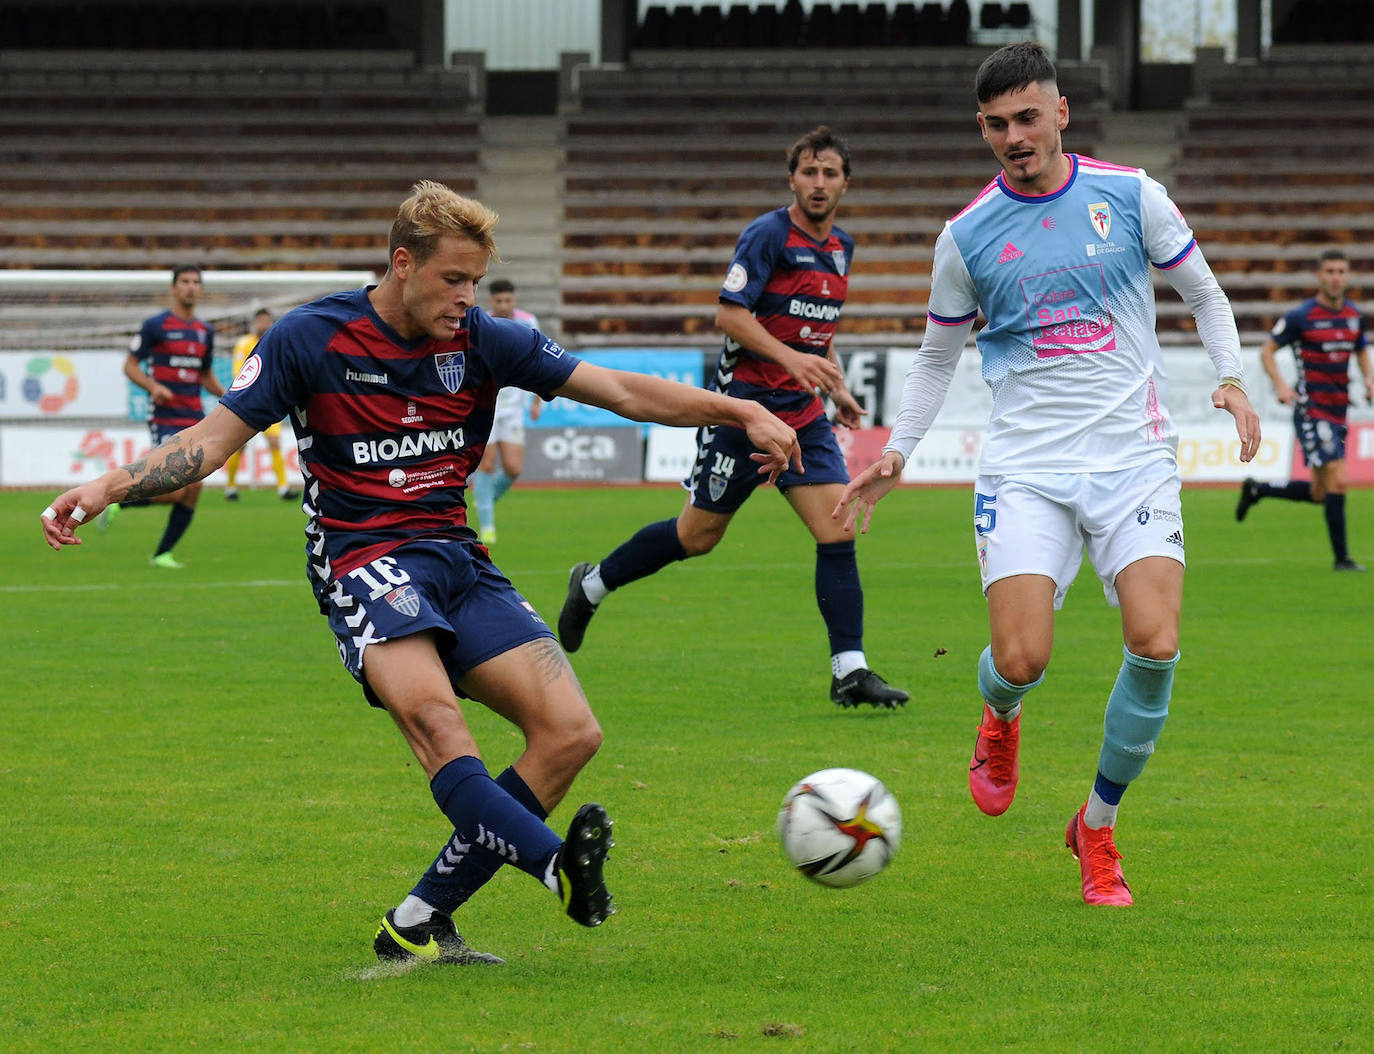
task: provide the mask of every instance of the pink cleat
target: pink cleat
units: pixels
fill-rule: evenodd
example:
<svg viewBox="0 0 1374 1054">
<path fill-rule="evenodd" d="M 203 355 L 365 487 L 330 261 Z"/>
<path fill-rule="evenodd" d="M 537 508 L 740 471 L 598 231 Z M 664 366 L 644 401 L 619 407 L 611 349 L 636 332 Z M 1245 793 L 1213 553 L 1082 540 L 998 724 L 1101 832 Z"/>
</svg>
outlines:
<svg viewBox="0 0 1374 1054">
<path fill-rule="evenodd" d="M 1084 902 L 1091 905 L 1129 906 L 1134 903 L 1120 865 L 1121 855 L 1114 845 L 1113 836 L 1114 828 L 1091 829 L 1084 825 L 1082 808 L 1070 821 L 1066 830 L 1066 845 L 1079 860 L 1082 878 L 1082 893 Z"/>
<path fill-rule="evenodd" d="M 1020 714 L 1010 722 L 1002 721 L 986 702 L 969 768 L 969 784 L 973 800 L 985 814 L 994 816 L 1003 814 L 1013 802 L 1019 776 L 1019 736 Z"/>
</svg>

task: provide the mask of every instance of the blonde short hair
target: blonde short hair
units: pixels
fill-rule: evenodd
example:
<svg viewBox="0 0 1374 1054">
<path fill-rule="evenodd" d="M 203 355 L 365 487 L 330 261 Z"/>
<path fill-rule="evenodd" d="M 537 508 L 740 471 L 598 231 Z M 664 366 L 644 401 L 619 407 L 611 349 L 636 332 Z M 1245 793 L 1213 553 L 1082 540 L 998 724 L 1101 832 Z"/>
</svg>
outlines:
<svg viewBox="0 0 1374 1054">
<path fill-rule="evenodd" d="M 462 196 L 437 181 L 423 180 L 414 185 L 410 196 L 402 202 L 390 230 L 388 254 L 393 255 L 398 247 L 406 247 L 421 265 L 435 252 L 439 239 L 445 235 L 457 235 L 471 240 L 484 250 L 492 261 L 499 261 L 494 239 L 493 230 L 499 218 L 497 213 L 473 199 Z"/>
</svg>

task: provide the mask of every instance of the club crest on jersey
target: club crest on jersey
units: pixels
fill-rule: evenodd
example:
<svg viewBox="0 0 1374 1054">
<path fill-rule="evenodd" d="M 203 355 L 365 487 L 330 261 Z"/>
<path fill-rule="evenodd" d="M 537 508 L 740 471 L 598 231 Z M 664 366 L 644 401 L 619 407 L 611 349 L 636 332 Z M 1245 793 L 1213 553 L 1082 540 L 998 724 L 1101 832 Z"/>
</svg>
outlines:
<svg viewBox="0 0 1374 1054">
<path fill-rule="evenodd" d="M 465 357 L 462 351 L 440 353 L 435 355 L 435 363 L 440 381 L 450 394 L 457 394 L 463 382 L 465 371 Z"/>
<path fill-rule="evenodd" d="M 837 272 L 841 277 L 845 276 L 846 266 L 845 254 L 843 250 L 832 250 L 831 255 Z"/>
<path fill-rule="evenodd" d="M 712 501 L 720 501 L 726 490 L 728 482 L 726 478 L 716 474 L 710 474 L 708 481 L 708 492 Z"/>
<path fill-rule="evenodd" d="M 230 391 L 240 391 L 251 386 L 258 377 L 261 370 L 261 360 L 257 354 L 253 353 L 244 363 L 231 386 Z"/>
<path fill-rule="evenodd" d="M 1094 229 L 1104 241 L 1108 238 L 1112 222 L 1109 204 L 1105 202 L 1087 204 L 1090 221 Z"/>
<path fill-rule="evenodd" d="M 386 594 L 384 598 L 397 612 L 409 618 L 415 618 L 420 612 L 420 600 L 418 594 L 413 585 L 408 584 L 399 587 Z"/>
</svg>

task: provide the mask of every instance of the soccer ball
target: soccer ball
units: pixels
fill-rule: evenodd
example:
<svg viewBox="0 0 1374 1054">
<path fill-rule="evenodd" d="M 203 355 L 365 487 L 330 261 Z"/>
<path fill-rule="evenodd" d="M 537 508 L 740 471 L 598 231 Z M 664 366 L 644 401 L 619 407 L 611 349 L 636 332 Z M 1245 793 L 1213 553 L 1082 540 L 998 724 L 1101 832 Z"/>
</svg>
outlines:
<svg viewBox="0 0 1374 1054">
<path fill-rule="evenodd" d="M 832 887 L 850 887 L 873 877 L 887 865 L 900 844 L 901 816 L 897 801 L 880 780 L 862 771 L 846 768 L 830 768 L 813 773 L 793 786 L 786 794 L 778 818 L 778 831 L 784 853 L 797 870 L 815 882 Z"/>
</svg>

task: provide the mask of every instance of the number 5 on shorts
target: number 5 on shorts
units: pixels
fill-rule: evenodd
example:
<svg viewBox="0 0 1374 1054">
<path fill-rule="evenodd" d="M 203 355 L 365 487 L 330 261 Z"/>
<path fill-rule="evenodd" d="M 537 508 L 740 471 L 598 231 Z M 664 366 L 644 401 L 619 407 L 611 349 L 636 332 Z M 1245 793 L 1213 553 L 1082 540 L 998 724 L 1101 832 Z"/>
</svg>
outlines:
<svg viewBox="0 0 1374 1054">
<path fill-rule="evenodd" d="M 976 533 L 981 536 L 989 533 L 994 529 L 996 521 L 996 495 L 987 495 L 980 493 L 976 493 L 976 501 L 974 521 Z"/>
</svg>

